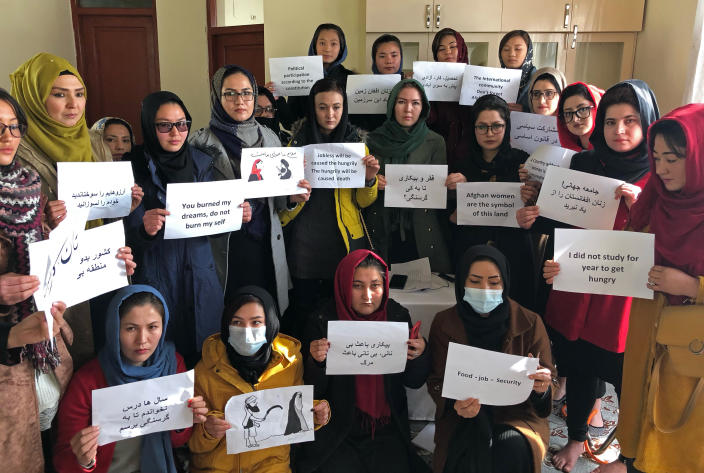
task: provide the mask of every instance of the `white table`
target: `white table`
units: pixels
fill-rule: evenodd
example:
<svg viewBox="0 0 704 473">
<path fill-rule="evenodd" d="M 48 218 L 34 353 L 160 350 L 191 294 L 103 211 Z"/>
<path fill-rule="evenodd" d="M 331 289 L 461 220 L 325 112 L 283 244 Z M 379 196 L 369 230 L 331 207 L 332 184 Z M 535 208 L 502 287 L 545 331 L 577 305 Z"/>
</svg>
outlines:
<svg viewBox="0 0 704 473">
<path fill-rule="evenodd" d="M 390 297 L 409 310 L 412 322 L 421 321 L 421 334 L 428 340 L 431 325 L 436 314 L 456 304 L 454 289 L 454 283 L 449 283 L 433 274 L 433 287 L 442 286 L 435 289 L 428 289 L 420 291 L 408 292 L 391 289 Z M 409 419 L 433 421 L 435 417 L 435 404 L 428 392 L 425 384 L 421 388 L 417 389 L 406 388 L 408 401 Z"/>
</svg>

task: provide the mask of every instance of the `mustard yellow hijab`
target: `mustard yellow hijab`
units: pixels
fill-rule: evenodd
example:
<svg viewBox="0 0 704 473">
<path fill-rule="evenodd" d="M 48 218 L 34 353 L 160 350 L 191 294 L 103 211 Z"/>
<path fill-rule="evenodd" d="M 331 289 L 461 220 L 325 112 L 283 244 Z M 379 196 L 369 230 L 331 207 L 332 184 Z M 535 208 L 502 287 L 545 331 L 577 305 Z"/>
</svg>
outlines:
<svg viewBox="0 0 704 473">
<path fill-rule="evenodd" d="M 11 94 L 17 99 L 28 118 L 28 131 L 24 138 L 29 144 L 43 152 L 54 162 L 76 162 L 81 161 L 88 162 L 93 161 L 89 132 L 85 118 L 85 113 L 74 126 L 68 127 L 50 117 L 45 109 L 45 103 L 51 91 L 53 83 L 63 71 L 68 71 L 76 77 L 85 88 L 85 83 L 75 67 L 63 58 L 47 53 L 38 53 L 20 66 L 14 73 L 10 74 L 11 84 Z"/>
</svg>

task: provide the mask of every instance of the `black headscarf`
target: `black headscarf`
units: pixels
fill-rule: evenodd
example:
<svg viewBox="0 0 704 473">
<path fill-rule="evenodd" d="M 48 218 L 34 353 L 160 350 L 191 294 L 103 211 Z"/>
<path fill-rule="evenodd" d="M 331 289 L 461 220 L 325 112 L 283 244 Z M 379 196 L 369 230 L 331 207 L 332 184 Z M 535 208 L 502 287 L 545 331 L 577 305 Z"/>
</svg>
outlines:
<svg viewBox="0 0 704 473">
<path fill-rule="evenodd" d="M 344 143 L 349 133 L 349 129 L 348 103 L 346 94 L 344 89 L 340 83 L 334 79 L 330 78 L 324 78 L 317 81 L 313 86 L 308 97 L 308 102 L 306 124 L 306 142 L 310 144 L 329 143 Z M 337 92 L 341 94 L 343 98 L 343 109 L 341 119 L 337 126 L 329 135 L 325 135 L 320 132 L 319 126 L 317 120 L 315 106 L 315 96 L 319 93 L 325 92 Z"/>
<path fill-rule="evenodd" d="M 281 131 L 280 125 L 280 121 L 278 117 L 278 110 L 276 114 L 275 112 L 273 118 L 263 117 L 255 117 L 256 121 L 262 125 L 267 127 L 274 131 L 278 136 Z M 266 97 L 270 102 L 272 107 L 276 107 L 276 100 L 271 92 L 266 87 L 257 85 L 258 93 Z M 255 108 L 257 106 L 255 102 Z"/>
<path fill-rule="evenodd" d="M 133 162 L 140 159 L 139 155 L 147 154 L 154 162 L 159 176 L 164 184 L 194 182 L 194 168 L 189 146 L 186 141 L 177 152 L 168 152 L 163 149 L 158 141 L 155 123 L 156 114 L 161 106 L 168 103 L 175 103 L 181 107 L 187 120 L 191 122 L 191 117 L 185 105 L 177 95 L 168 91 L 159 91 L 148 95 L 142 102 L 141 115 L 141 124 L 144 144 L 135 151 L 134 156 L 130 158 Z M 145 164 L 147 156 L 140 160 Z"/>
<path fill-rule="evenodd" d="M 469 248 L 464 254 L 457 267 L 455 285 L 455 292 L 457 304 L 457 311 L 465 327 L 469 345 L 488 350 L 499 351 L 508 328 L 510 309 L 508 295 L 510 291 L 510 276 L 508 263 L 504 255 L 496 248 L 486 245 L 476 245 Z M 480 258 L 487 258 L 495 263 L 499 269 L 503 285 L 503 302 L 486 317 L 476 313 L 469 303 L 464 301 L 465 289 L 465 282 L 468 276 L 471 264 Z"/>
<path fill-rule="evenodd" d="M 279 316 L 278 307 L 271 295 L 264 289 L 257 286 L 244 286 L 236 291 L 224 308 L 221 321 L 221 339 L 225 346 L 230 364 L 235 368 L 243 379 L 250 384 L 255 384 L 268 365 L 272 355 L 272 343 L 279 332 Z M 249 301 L 242 299 L 246 296 L 254 296 L 264 309 L 266 329 L 266 342 L 253 356 L 243 356 L 236 352 L 229 342 L 229 328 L 232 317 L 238 309 Z"/>
<path fill-rule="evenodd" d="M 513 37 L 520 36 L 526 44 L 527 49 L 525 58 L 521 67 L 522 72 L 519 89 L 519 98 L 523 93 L 531 77 L 536 70 L 533 63 L 534 48 L 529 34 L 523 30 L 514 30 L 505 34 L 503 38 L 501 39 L 499 47 L 499 60 L 502 68 L 506 68 L 501 53 L 505 44 Z"/>
</svg>

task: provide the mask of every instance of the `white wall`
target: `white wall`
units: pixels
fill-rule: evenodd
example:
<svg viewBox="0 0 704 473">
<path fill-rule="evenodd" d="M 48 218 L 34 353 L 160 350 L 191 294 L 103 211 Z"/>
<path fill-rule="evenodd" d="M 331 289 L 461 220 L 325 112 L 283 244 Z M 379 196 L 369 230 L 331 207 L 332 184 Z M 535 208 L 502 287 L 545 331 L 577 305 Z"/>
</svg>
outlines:
<svg viewBox="0 0 704 473">
<path fill-rule="evenodd" d="M 217 0 L 217 18 L 218 26 L 232 26 L 256 24 L 260 24 L 264 23 L 264 0 Z"/>
</svg>

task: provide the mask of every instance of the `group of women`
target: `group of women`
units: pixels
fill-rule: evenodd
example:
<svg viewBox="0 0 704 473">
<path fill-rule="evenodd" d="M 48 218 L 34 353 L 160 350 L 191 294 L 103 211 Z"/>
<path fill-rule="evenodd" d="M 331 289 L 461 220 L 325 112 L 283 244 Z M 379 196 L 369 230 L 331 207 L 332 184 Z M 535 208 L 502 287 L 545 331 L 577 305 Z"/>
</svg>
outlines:
<svg viewBox="0 0 704 473">
<path fill-rule="evenodd" d="M 142 144 L 137 145 L 131 125 L 118 117 L 105 117 L 89 129 L 85 120 L 86 86 L 77 70 L 62 58 L 40 52 L 12 73 L 12 92 L 0 91 L 0 360 L 3 466 L 8 471 L 177 472 L 187 464 L 191 471 L 412 472 L 430 470 L 411 445 L 405 387 L 426 386 L 437 407 L 433 472 L 539 472 L 549 445 L 548 414 L 563 404 L 570 440 L 551 460 L 558 469 L 570 471 L 588 444 L 588 433 L 602 424 L 599 401 L 609 381 L 622 400 L 618 432 L 622 453 L 619 461 L 598 467 L 598 472 L 695 472 L 704 464 L 697 428 L 704 420 L 701 365 L 666 348 L 684 340 L 658 330 L 664 320 L 675 334 L 680 322 L 701 327 L 704 286 L 704 251 L 699 241 L 704 229 L 704 164 L 701 157 L 704 105 L 684 105 L 660 119 L 654 94 L 643 81 L 627 80 L 604 90 L 581 81 L 568 85 L 559 70 L 532 66 L 532 43 L 526 31 L 509 32 L 500 43 L 501 67 L 522 69 L 521 88 L 515 104 L 489 94 L 471 106 L 429 102 L 421 83 L 406 77 L 391 90 L 386 115 L 349 116 L 345 90 L 347 43 L 340 27 L 323 23 L 316 29 L 308 54 L 323 56 L 325 78 L 314 84 L 307 99 L 275 97 L 271 83 L 261 87 L 250 72 L 238 66 L 220 67 L 211 80 L 209 126 L 192 132 L 189 110 L 177 95 L 163 90 L 146 96 L 141 105 Z M 528 154 L 509 145 L 511 110 L 556 116 L 561 146 L 577 151 L 570 168 L 624 181 L 613 197 L 621 201 L 614 229 L 655 233 L 656 264 L 643 279 L 657 293 L 654 301 L 548 290 L 560 267 L 550 259 L 551 236 L 560 223 L 543 217 L 535 203 L 541 187 L 522 168 Z M 71 211 L 57 197 L 56 162 L 130 160 L 133 168 L 132 210 L 124 220 L 127 246 L 117 253 L 134 284 L 69 310 L 58 300 L 52 307 L 53 333 L 31 299 L 40 282 L 30 274 L 28 244 L 44 239 Z M 365 142 L 365 186 L 357 189 L 314 189 L 302 179 L 303 194 L 245 200 L 241 231 L 186 239 L 163 239 L 167 184 L 242 179 L 242 148 Z M 409 333 L 406 370 L 388 375 L 327 376 L 328 320 L 412 322 L 409 311 L 391 298 L 387 265 L 428 256 L 433 271 L 455 274 L 456 305 L 436 315 L 428 339 Z M 448 164 L 448 190 L 463 182 L 521 182 L 525 206 L 517 212 L 518 229 L 457 225 L 452 196 L 447 210 L 384 208 L 386 164 Z M 98 446 L 100 427 L 91 422 L 92 390 L 178 373 L 195 367 L 195 396 L 186 403 L 193 413 L 193 428 L 147 435 Z M 315 441 L 227 455 L 225 405 L 232 395 L 304 383 L 314 385 Z M 441 395 L 449 342 L 540 359 L 529 398 L 516 406 L 484 406 L 476 399 L 448 400 Z M 402 43 L 393 35 L 383 35 L 372 46 L 373 73 L 394 74 L 403 72 Z M 435 61 L 469 62 L 461 34 L 443 28 L 432 44 Z"/>
</svg>

